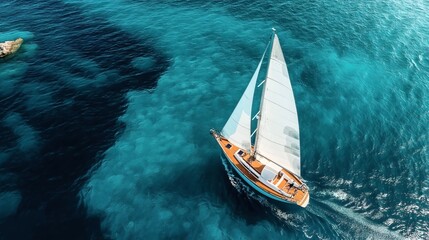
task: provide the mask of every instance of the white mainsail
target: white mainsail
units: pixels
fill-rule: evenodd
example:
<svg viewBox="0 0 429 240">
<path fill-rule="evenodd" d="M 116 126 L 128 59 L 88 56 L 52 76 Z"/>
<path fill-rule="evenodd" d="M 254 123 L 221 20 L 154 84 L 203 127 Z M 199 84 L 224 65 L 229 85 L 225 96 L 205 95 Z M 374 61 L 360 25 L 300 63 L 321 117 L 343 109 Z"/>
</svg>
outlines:
<svg viewBox="0 0 429 240">
<path fill-rule="evenodd" d="M 226 138 L 232 143 L 238 146 L 243 149 L 250 151 L 251 145 L 251 114 L 253 98 L 255 87 L 259 73 L 262 62 L 265 55 L 266 49 L 259 63 L 257 68 L 252 77 L 248 85 L 239 102 L 236 106 L 234 110 L 221 132 L 222 135 Z"/>
<path fill-rule="evenodd" d="M 274 33 L 271 53 L 267 75 L 262 95 L 259 120 L 255 146 L 255 155 L 257 159 L 265 158 L 300 176 L 300 151 L 299 130 L 298 117 L 294 97 L 286 64 L 280 44 L 277 35 Z"/>
</svg>

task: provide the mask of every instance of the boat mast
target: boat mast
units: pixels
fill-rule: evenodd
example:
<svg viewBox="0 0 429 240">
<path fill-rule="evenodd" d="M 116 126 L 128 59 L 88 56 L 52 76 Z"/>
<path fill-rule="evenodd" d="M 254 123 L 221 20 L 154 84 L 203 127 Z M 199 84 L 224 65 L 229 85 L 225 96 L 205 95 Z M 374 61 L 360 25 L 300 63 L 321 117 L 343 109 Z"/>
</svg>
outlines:
<svg viewBox="0 0 429 240">
<path fill-rule="evenodd" d="M 265 89 L 266 84 L 264 84 L 261 98 L 259 110 L 258 115 L 259 115 L 258 118 L 257 128 L 256 128 L 255 132 L 259 129 L 260 125 L 260 119 L 262 112 L 262 108 L 264 99 Z M 274 39 L 274 37 L 276 34 L 276 29 L 274 28 L 272 28 L 271 45 L 271 49 L 269 57 L 270 60 L 268 62 L 267 70 L 264 82 L 265 82 L 268 76 L 268 71 L 270 64 L 271 57 Z M 255 157 L 257 150 L 258 137 L 258 133 L 256 133 L 255 143 L 252 151 L 251 154 L 252 157 Z"/>
</svg>

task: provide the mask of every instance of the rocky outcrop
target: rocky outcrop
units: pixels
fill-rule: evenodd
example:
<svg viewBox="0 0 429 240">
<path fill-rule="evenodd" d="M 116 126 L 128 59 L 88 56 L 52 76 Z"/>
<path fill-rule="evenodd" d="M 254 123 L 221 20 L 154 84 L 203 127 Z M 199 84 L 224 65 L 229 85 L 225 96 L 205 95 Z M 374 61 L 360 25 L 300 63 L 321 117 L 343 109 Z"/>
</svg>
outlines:
<svg viewBox="0 0 429 240">
<path fill-rule="evenodd" d="M 14 53 L 18 50 L 23 42 L 23 38 L 19 38 L 14 41 L 8 41 L 1 43 L 0 44 L 0 57 L 5 57 Z"/>
</svg>

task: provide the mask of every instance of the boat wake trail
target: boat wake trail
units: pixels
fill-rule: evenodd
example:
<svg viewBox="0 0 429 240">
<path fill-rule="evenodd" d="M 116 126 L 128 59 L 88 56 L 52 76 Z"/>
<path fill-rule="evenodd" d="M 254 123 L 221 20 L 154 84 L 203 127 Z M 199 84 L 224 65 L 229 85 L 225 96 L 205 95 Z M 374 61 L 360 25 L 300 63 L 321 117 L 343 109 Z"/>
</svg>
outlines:
<svg viewBox="0 0 429 240">
<path fill-rule="evenodd" d="M 302 232 L 306 238 L 317 238 L 326 239 L 335 236 L 339 238 L 353 239 L 357 236 L 364 239 L 401 239 L 404 238 L 397 233 L 391 231 L 385 226 L 377 224 L 369 220 L 350 209 L 339 205 L 333 202 L 326 200 L 322 200 L 324 196 L 313 195 L 310 204 L 305 210 L 289 204 L 283 204 L 271 201 L 257 193 L 240 178 L 229 165 L 226 158 L 221 154 L 221 158 L 229 179 L 233 187 L 241 194 L 251 201 L 255 201 L 267 209 L 274 222 L 284 228 L 298 230 Z"/>
<path fill-rule="evenodd" d="M 328 220 L 329 225 L 337 227 L 340 234 L 340 236 L 347 236 L 353 239 L 356 235 L 366 239 L 403 239 L 403 237 L 397 233 L 389 230 L 386 226 L 375 223 L 350 209 L 329 201 L 321 200 L 317 198 L 314 198 L 312 203 L 313 207 L 308 208 L 309 212 L 320 217 Z"/>
</svg>

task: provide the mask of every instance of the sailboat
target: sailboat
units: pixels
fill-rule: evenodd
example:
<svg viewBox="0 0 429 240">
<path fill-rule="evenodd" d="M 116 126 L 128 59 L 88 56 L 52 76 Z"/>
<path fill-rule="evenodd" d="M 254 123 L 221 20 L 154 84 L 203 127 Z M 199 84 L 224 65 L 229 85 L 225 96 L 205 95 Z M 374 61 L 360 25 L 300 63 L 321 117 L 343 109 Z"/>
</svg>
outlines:
<svg viewBox="0 0 429 240">
<path fill-rule="evenodd" d="M 220 132 L 211 128 L 210 132 L 221 148 L 224 155 L 235 170 L 248 184 L 260 193 L 272 199 L 305 207 L 308 205 L 310 197 L 309 190 L 301 176 L 300 161 L 300 146 L 298 117 L 293 93 L 287 67 L 278 37 L 274 28 L 273 33 L 269 43 L 247 87 L 225 125 Z M 251 117 L 253 97 L 257 80 L 265 54 L 271 45 L 266 79 L 258 85 L 263 84 L 263 88 L 259 111 L 255 116 Z M 257 128 L 251 132 L 251 121 L 258 118 Z M 254 142 L 252 144 L 252 136 L 256 134 Z"/>
</svg>

